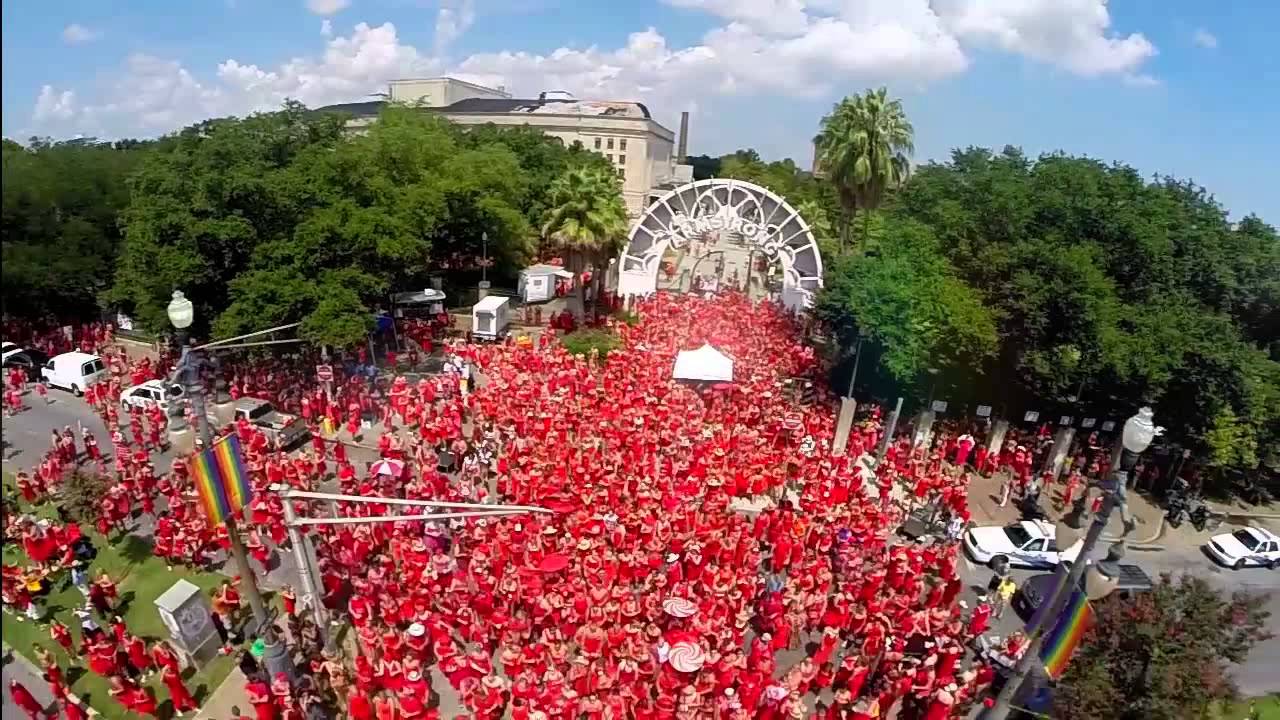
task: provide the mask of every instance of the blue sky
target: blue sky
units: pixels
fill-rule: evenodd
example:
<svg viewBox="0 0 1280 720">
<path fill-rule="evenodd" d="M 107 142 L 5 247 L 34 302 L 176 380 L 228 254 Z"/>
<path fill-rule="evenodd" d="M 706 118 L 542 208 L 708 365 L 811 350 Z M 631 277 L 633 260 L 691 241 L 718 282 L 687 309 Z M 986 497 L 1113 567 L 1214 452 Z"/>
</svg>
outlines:
<svg viewBox="0 0 1280 720">
<path fill-rule="evenodd" d="M 567 89 L 584 98 L 642 100 L 671 128 L 681 110 L 692 110 L 690 152 L 716 154 L 753 146 L 766 158 L 790 156 L 806 166 L 817 121 L 841 95 L 884 83 L 903 99 L 917 132 L 917 162 L 944 157 L 954 146 L 1019 144 L 1030 153 L 1059 149 L 1132 164 L 1144 174 L 1165 173 L 1195 180 L 1212 190 L 1236 218 L 1251 211 L 1280 224 L 1280 195 L 1273 180 L 1280 149 L 1280 54 L 1274 41 L 1280 7 L 1274 0 L 1105 2 L 1101 0 L 632 0 L 610 3 L 563 0 L 122 0 L 114 2 L 9 0 L 3 4 L 3 132 L 7 137 L 154 136 L 210 115 L 240 114 L 275 107 L 286 96 L 314 105 L 363 99 L 393 78 L 449 74 L 533 95 L 544 89 Z"/>
</svg>

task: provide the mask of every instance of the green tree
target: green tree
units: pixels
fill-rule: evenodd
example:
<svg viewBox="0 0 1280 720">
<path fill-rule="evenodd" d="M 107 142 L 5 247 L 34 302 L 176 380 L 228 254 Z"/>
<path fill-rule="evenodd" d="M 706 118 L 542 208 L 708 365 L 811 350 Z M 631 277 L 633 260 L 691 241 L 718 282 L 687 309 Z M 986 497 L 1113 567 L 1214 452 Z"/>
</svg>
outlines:
<svg viewBox="0 0 1280 720">
<path fill-rule="evenodd" d="M 886 87 L 847 97 L 835 105 L 831 113 L 822 119 L 819 133 L 814 139 L 819 165 L 836 188 L 842 209 L 841 226 L 841 250 L 849 246 L 851 225 L 857 212 L 863 211 L 865 239 L 869 212 L 879 207 L 887 191 L 900 185 L 908 176 L 910 169 L 910 156 L 914 151 L 914 131 L 899 100 L 888 97 Z"/>
<path fill-rule="evenodd" d="M 287 172 L 296 159 L 317 145 L 331 152 L 342 140 L 342 119 L 312 114 L 298 103 L 287 103 L 281 111 L 236 118 L 208 120 L 180 131 L 158 151 L 148 154 L 129 182 L 130 202 L 119 218 L 125 234 L 112 288 L 105 294 L 108 301 L 128 312 L 146 328 L 159 332 L 168 329 L 165 307 L 174 288 L 182 288 L 197 305 L 197 322 L 209 322 L 228 305 L 231 283 L 257 259 L 262 245 L 290 237 L 299 219 L 296 197 L 300 191 Z"/>
<path fill-rule="evenodd" d="M 1184 575 L 1175 580 L 1165 574 L 1151 592 L 1127 598 L 1112 596 L 1094 603 L 1096 624 L 1088 631 L 1055 691 L 1053 717 L 1068 720 L 1111 718 L 1118 720 L 1196 720 L 1212 718 L 1211 709 L 1218 701 L 1235 699 L 1237 693 L 1230 677 L 1230 665 L 1242 662 L 1255 644 L 1270 637 L 1264 628 L 1269 613 L 1263 609 L 1265 597 L 1238 593 L 1227 599 L 1201 579 Z"/>
<path fill-rule="evenodd" d="M 817 313 L 834 328 L 844 347 L 852 347 L 860 333 L 868 338 L 884 369 L 899 383 L 914 384 L 929 366 L 962 366 L 983 359 L 995 351 L 998 342 L 996 320 L 979 295 L 955 274 L 929 228 L 918 222 L 894 220 L 883 231 L 895 241 L 883 245 L 879 252 L 840 256 L 832 266 L 817 302 Z"/>
<path fill-rule="evenodd" d="M 91 471 L 77 469 L 64 476 L 58 492 L 58 506 L 66 511 L 69 516 L 77 522 L 89 526 L 95 525 L 101 514 L 103 501 L 112 485 L 108 478 Z"/>
<path fill-rule="evenodd" d="M 98 319 L 98 296 L 110 280 L 121 240 L 117 214 L 129 203 L 127 177 L 158 144 L 153 142 L 123 141 L 114 144 L 85 139 L 61 142 L 34 139 L 25 147 L 7 139 L 3 143 L 3 260 L 0 267 L 5 312 L 28 317 L 49 315 L 65 320 Z"/>
<path fill-rule="evenodd" d="M 1280 243 L 1274 228 L 1251 216 L 1233 227 L 1224 211 L 1202 187 L 1166 178 L 1144 181 L 1133 168 L 1053 153 L 1031 161 L 1014 147 L 995 153 L 981 147 L 954 151 L 949 162 L 922 165 L 886 206 L 887 215 L 919 221 L 930 228 L 958 278 L 976 291 L 998 321 L 999 350 L 976 369 L 967 385 L 983 391 L 982 403 L 1104 417 L 1150 401 L 1173 441 L 1230 463 L 1233 469 L 1252 470 L 1268 453 L 1221 452 L 1225 437 L 1237 448 L 1269 448 L 1280 438 L 1280 363 L 1275 349 Z"/>
<path fill-rule="evenodd" d="M 566 254 L 568 267 L 575 277 L 575 285 L 580 285 L 581 274 L 589 263 L 593 268 L 593 282 L 596 286 L 596 297 L 609 260 L 617 255 L 625 238 L 627 226 L 627 216 L 616 177 L 612 173 L 586 168 L 568 170 L 551 184 L 548 201 L 549 207 L 542 228 L 543 237 L 560 248 Z"/>
</svg>

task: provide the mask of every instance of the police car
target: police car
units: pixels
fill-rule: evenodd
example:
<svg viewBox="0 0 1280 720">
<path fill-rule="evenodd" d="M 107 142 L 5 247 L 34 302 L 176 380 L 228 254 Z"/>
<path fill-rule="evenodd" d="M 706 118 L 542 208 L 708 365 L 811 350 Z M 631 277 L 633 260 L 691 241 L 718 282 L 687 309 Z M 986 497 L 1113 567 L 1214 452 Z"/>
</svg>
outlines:
<svg viewBox="0 0 1280 720">
<path fill-rule="evenodd" d="M 1078 555 L 1082 546 L 1082 541 L 1078 541 L 1069 548 L 1061 550 L 1056 546 L 1054 525 L 1043 520 L 1025 520 L 1005 526 L 985 526 L 972 528 L 963 534 L 963 546 L 967 555 L 976 562 L 994 567 L 1006 560 L 1010 566 L 1028 568 L 1052 568 L 1063 562 L 1073 562 Z"/>
</svg>

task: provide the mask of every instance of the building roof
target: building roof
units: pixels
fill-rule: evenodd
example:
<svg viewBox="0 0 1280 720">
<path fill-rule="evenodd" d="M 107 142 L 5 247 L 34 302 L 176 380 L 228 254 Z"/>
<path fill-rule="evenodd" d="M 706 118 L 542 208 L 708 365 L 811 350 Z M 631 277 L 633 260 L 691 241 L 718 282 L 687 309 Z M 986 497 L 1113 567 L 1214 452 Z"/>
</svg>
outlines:
<svg viewBox="0 0 1280 720">
<path fill-rule="evenodd" d="M 554 98 L 542 99 L 491 98 L 466 98 L 438 110 L 448 113 L 554 114 L 625 117 L 651 119 L 648 109 L 642 103 L 626 101 L 590 101 Z"/>
<path fill-rule="evenodd" d="M 486 312 L 495 312 L 501 307 L 509 302 L 509 298 L 505 296 L 495 295 L 488 295 L 476 303 L 473 307 L 473 311 Z"/>
<path fill-rule="evenodd" d="M 651 119 L 650 112 L 644 104 L 630 101 L 591 101 L 560 99 L 467 98 L 444 107 L 433 107 L 424 109 L 441 113 L 492 114 L 547 114 L 621 117 Z M 358 117 L 376 116 L 388 101 L 378 100 L 331 105 L 317 108 L 317 112 L 348 113 Z"/>
<path fill-rule="evenodd" d="M 358 117 L 375 116 L 380 112 L 383 107 L 387 105 L 387 101 L 379 100 L 375 101 L 370 101 L 338 104 L 320 107 L 315 112 L 342 113 L 348 113 Z"/>
</svg>

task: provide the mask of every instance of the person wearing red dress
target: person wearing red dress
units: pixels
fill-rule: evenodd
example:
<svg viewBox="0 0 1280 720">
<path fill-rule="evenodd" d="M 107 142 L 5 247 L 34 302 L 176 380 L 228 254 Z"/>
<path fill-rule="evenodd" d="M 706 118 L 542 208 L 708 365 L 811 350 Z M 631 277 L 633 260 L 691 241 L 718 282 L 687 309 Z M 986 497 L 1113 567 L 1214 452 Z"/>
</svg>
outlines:
<svg viewBox="0 0 1280 720">
<path fill-rule="evenodd" d="M 35 698 L 28 688 L 11 678 L 9 685 L 10 694 L 15 704 L 33 720 L 45 720 L 44 708 Z"/>
<path fill-rule="evenodd" d="M 189 711 L 197 710 L 199 706 L 194 697 L 186 687 L 177 669 L 170 665 L 165 665 L 161 672 L 161 679 L 167 688 L 175 711 L 179 714 L 184 714 Z"/>
</svg>

